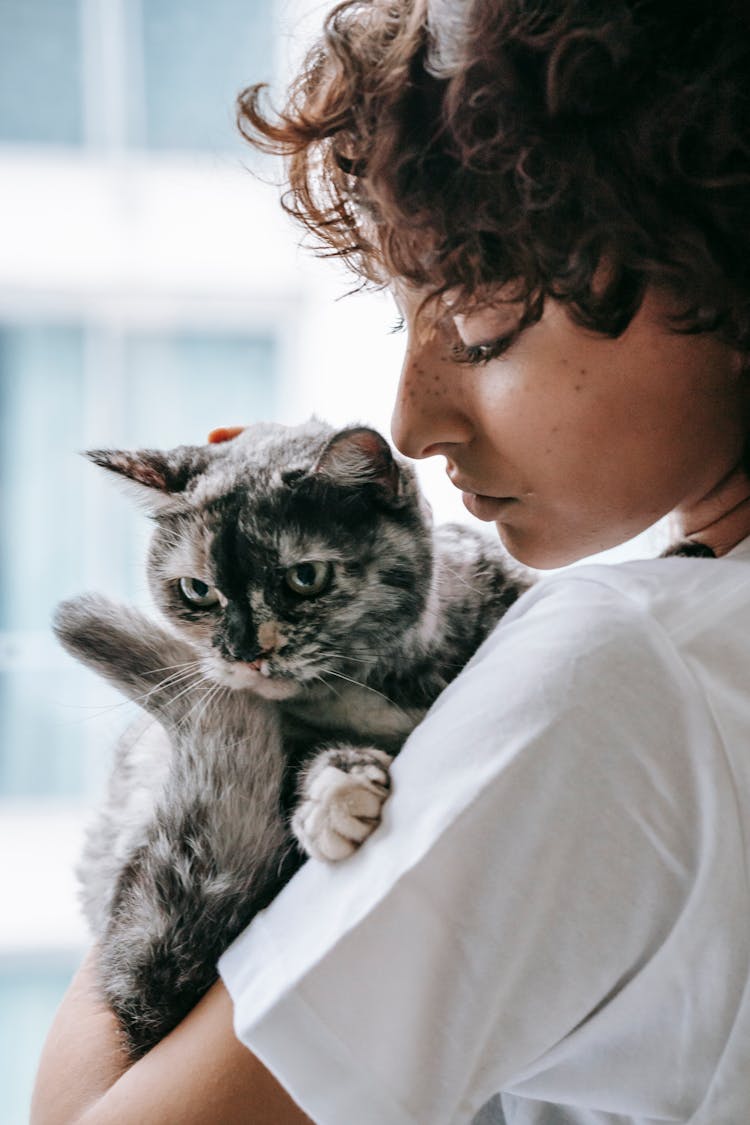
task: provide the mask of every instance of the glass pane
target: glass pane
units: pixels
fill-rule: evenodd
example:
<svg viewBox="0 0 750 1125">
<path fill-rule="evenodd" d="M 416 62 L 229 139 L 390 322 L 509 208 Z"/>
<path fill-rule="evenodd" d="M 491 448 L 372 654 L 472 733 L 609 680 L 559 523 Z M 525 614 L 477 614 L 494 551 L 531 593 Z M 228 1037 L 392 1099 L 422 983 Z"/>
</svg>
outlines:
<svg viewBox="0 0 750 1125">
<path fill-rule="evenodd" d="M 145 138 L 135 137 L 135 142 L 144 141 L 147 147 L 173 149 L 224 149 L 239 143 L 234 126 L 234 101 L 239 89 L 256 81 L 266 81 L 272 79 L 272 0 L 214 0 L 209 4 L 202 0 L 142 0 L 142 42 L 145 91 Z"/>
<path fill-rule="evenodd" d="M 83 142 L 83 128 L 81 62 L 81 43 L 78 0 L 0 0 L 0 142 L 77 145 Z"/>
<path fill-rule="evenodd" d="M 210 331 L 184 331 L 171 335 L 135 334 L 127 340 L 126 367 L 127 402 L 123 423 L 129 441 L 145 447 L 165 448 L 184 443 L 203 444 L 210 429 L 223 425 L 239 425 L 258 420 L 274 420 L 277 404 L 277 347 L 274 337 Z"/>
<path fill-rule="evenodd" d="M 27 1125 L 34 1079 L 43 1043 L 56 1011 L 75 970 L 77 959 L 71 956 L 55 960 L 5 957 L 0 960 L 0 1087 L 3 1105 L 2 1118 L 4 1125 Z"/>
<path fill-rule="evenodd" d="M 99 679 L 58 650 L 50 636 L 45 651 L 34 654 L 35 658 L 6 662 L 0 676 L 0 798 L 39 796 L 75 799 L 102 789 L 116 741 L 125 724 L 135 716 L 135 708 Z M 1 647 L 12 656 L 24 647 L 21 641 L 6 641 Z"/>
<path fill-rule="evenodd" d="M 0 796 L 50 794 L 71 796 L 85 789 L 88 730 L 80 724 L 87 712 L 65 709 L 79 703 L 94 706 L 85 672 L 67 662 L 53 640 L 49 626 L 53 608 L 60 599 L 82 589 L 86 464 L 77 454 L 84 445 L 84 413 L 83 330 L 78 326 L 0 326 L 0 641 Z"/>
<path fill-rule="evenodd" d="M 84 446 L 84 403 L 83 332 L 79 326 L 0 326 L 0 528 L 0 630 L 47 630 L 52 607 L 62 597 L 81 589 L 80 549 L 84 527 L 83 490 L 87 465 L 77 454 Z"/>
</svg>

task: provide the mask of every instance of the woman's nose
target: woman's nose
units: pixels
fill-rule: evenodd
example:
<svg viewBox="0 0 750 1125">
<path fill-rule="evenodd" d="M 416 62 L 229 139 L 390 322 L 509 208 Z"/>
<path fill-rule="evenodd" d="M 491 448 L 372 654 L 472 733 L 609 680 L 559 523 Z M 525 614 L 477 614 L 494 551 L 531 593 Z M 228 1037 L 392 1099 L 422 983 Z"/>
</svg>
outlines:
<svg viewBox="0 0 750 1125">
<path fill-rule="evenodd" d="M 403 365 L 391 422 L 391 431 L 395 445 L 406 456 L 419 459 L 438 454 L 449 456 L 452 448 L 471 440 L 472 428 L 461 394 L 462 370 L 450 354 L 449 346 L 437 337 L 418 343 L 410 342 Z"/>
</svg>

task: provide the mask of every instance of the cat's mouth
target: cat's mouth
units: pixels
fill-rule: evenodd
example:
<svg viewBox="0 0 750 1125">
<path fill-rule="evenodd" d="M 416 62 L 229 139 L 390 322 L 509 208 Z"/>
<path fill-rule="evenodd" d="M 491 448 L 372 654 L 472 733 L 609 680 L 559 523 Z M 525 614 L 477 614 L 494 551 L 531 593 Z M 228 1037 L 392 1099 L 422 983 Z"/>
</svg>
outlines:
<svg viewBox="0 0 750 1125">
<path fill-rule="evenodd" d="M 269 661 L 270 652 L 260 654 L 254 661 L 227 660 L 218 656 L 211 656 L 205 663 L 206 672 L 216 681 L 235 690 L 250 690 L 265 699 L 274 700 L 286 699 L 298 694 L 301 689 L 298 683 L 286 676 L 275 675 Z"/>
</svg>

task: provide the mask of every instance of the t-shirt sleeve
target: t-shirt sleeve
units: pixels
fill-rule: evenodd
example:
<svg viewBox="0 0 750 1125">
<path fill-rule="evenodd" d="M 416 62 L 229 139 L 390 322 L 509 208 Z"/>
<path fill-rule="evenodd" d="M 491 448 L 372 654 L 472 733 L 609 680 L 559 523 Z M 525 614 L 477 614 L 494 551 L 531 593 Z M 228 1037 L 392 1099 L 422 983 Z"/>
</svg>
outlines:
<svg viewBox="0 0 750 1125">
<path fill-rule="evenodd" d="M 594 580 L 550 579 L 522 599 L 411 735 L 393 769 L 393 793 L 385 805 L 382 825 L 353 858 L 335 866 L 310 861 L 225 953 L 218 968 L 234 1002 L 236 1033 L 319 1125 L 451 1125 L 466 1121 L 499 1089 L 541 1097 L 603 1098 L 618 1106 L 617 1083 L 638 1100 L 639 1083 L 654 1082 L 643 1043 L 630 1043 L 618 1005 L 661 950 L 690 896 L 698 863 L 703 780 L 689 748 L 711 734 L 699 699 L 667 637 L 630 599 Z"/>
</svg>

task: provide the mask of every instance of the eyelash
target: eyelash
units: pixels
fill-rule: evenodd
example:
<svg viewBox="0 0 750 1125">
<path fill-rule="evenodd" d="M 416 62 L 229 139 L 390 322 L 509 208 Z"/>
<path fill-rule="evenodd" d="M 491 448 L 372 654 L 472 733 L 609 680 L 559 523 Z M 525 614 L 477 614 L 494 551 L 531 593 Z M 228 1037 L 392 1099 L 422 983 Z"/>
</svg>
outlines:
<svg viewBox="0 0 750 1125">
<path fill-rule="evenodd" d="M 507 352 L 515 341 L 519 333 L 513 333 L 482 344 L 470 345 L 459 343 L 453 345 L 451 351 L 452 357 L 456 363 L 468 366 L 482 366 L 501 356 Z M 405 321 L 403 317 L 398 317 L 389 330 L 390 334 L 401 333 L 405 328 Z"/>
<path fill-rule="evenodd" d="M 510 334 L 482 344 L 468 345 L 461 343 L 454 344 L 452 350 L 452 356 L 455 362 L 469 366 L 482 366 L 506 353 L 517 338 L 517 334 Z"/>
</svg>

